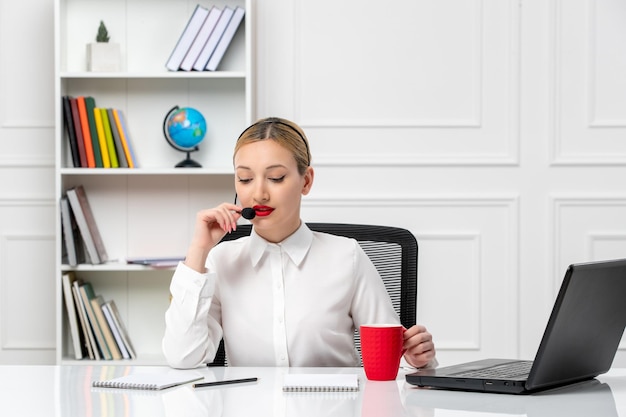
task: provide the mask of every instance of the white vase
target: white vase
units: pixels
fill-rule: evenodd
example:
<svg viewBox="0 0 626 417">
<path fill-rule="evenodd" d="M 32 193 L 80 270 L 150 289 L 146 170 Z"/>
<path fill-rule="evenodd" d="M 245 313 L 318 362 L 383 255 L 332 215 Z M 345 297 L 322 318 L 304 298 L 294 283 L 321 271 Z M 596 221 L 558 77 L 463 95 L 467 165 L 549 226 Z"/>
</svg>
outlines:
<svg viewBox="0 0 626 417">
<path fill-rule="evenodd" d="M 99 72 L 112 72 L 119 71 L 121 66 L 120 61 L 121 57 L 120 52 L 120 45 L 117 43 L 112 43 L 96 42 L 87 44 L 87 67 L 88 71 Z"/>
</svg>

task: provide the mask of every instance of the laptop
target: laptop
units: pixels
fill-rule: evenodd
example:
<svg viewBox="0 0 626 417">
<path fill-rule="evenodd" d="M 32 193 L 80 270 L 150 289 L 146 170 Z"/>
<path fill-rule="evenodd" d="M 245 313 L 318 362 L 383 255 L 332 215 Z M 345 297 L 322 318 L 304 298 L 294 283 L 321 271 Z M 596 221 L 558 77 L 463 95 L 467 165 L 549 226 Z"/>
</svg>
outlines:
<svg viewBox="0 0 626 417">
<path fill-rule="evenodd" d="M 441 368 L 420 370 L 405 376 L 407 382 L 416 386 L 471 391 L 518 394 L 535 392 L 594 378 L 610 369 L 626 325 L 626 259 L 573 264 L 568 267 L 534 361 L 503 359 L 487 359 Z"/>
</svg>

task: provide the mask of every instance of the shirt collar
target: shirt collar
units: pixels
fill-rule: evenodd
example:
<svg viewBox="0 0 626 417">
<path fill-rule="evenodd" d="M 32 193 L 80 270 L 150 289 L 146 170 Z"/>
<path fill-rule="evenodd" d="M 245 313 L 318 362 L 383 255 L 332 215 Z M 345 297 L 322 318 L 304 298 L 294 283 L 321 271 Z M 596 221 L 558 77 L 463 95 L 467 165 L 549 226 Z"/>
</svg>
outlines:
<svg viewBox="0 0 626 417">
<path fill-rule="evenodd" d="M 257 265 L 267 250 L 272 247 L 281 248 L 289 257 L 296 266 L 299 266 L 304 259 L 311 246 L 313 238 L 313 233 L 303 221 L 300 226 L 294 233 L 278 244 L 268 242 L 257 234 L 252 227 L 250 242 L 250 256 L 253 267 Z"/>
</svg>

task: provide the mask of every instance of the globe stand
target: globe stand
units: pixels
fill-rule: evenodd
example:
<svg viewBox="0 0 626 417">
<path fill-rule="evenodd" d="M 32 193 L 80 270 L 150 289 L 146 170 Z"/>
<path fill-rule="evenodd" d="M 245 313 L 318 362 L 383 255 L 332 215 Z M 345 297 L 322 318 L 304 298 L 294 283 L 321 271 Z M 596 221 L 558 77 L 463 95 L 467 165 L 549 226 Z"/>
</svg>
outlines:
<svg viewBox="0 0 626 417">
<path fill-rule="evenodd" d="M 176 168 L 201 168 L 202 166 L 201 164 L 197 162 L 190 158 L 190 152 L 192 151 L 188 151 L 187 153 L 186 151 L 186 157 L 187 158 L 175 165 Z"/>
</svg>

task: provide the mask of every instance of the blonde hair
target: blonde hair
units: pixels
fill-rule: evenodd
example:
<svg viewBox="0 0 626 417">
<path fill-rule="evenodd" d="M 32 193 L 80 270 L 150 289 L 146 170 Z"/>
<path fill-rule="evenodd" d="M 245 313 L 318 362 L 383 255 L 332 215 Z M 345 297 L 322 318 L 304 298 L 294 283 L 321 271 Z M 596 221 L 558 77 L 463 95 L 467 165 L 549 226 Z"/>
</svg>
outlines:
<svg viewBox="0 0 626 417">
<path fill-rule="evenodd" d="M 295 123 L 288 120 L 275 117 L 270 117 L 259 120 L 243 131 L 237 140 L 233 154 L 233 159 L 241 147 L 247 144 L 269 139 L 274 141 L 288 150 L 292 153 L 297 164 L 298 170 L 301 175 L 304 175 L 311 162 L 311 158 L 308 141 L 302 129 Z"/>
</svg>

